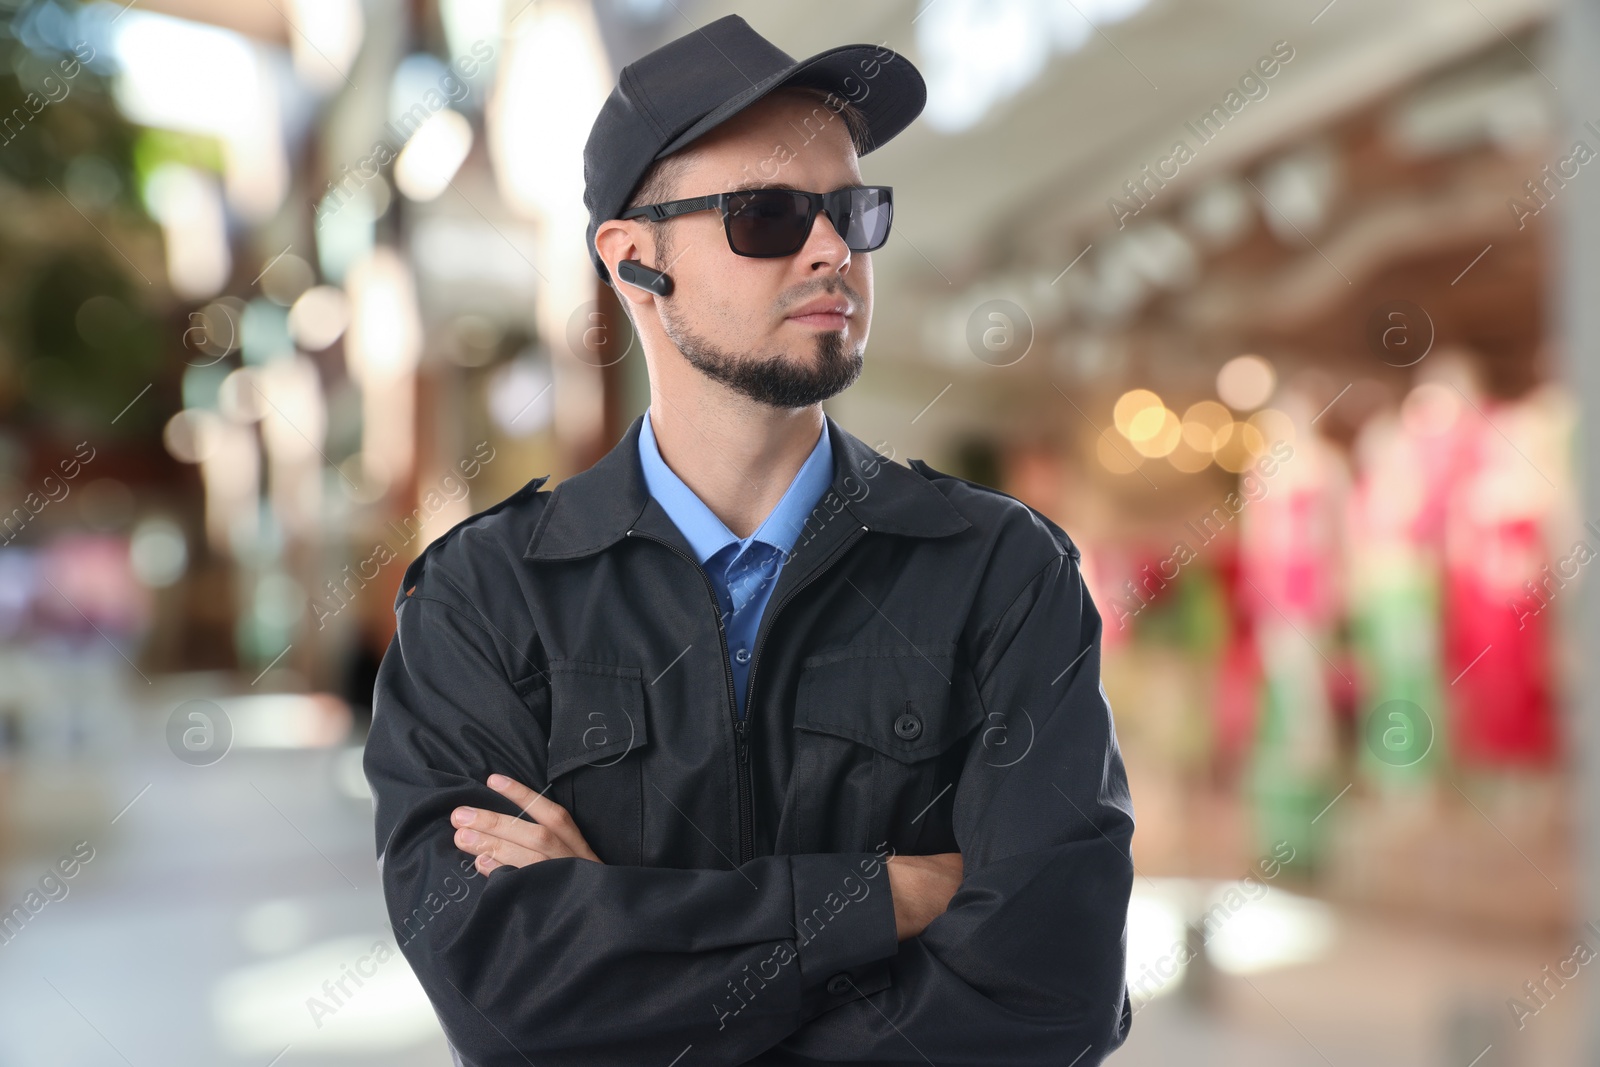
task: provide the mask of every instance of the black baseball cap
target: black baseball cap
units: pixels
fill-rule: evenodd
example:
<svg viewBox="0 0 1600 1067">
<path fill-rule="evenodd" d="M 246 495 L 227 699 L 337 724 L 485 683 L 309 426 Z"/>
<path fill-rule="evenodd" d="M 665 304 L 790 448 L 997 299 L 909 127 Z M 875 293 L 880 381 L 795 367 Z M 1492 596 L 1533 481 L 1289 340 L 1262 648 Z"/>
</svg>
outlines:
<svg viewBox="0 0 1600 1067">
<path fill-rule="evenodd" d="M 614 284 L 594 244 L 599 224 L 619 215 L 652 162 L 667 156 L 776 89 L 788 86 L 807 86 L 829 91 L 860 109 L 866 118 L 867 138 L 856 150 L 862 156 L 886 143 L 918 117 L 926 102 L 926 82 L 906 57 L 884 46 L 857 44 L 838 46 L 798 62 L 759 34 L 740 16 L 732 13 L 665 44 L 622 68 L 617 83 L 598 113 L 583 151 L 584 201 L 590 215 L 587 236 L 589 254 L 602 281 Z"/>
</svg>

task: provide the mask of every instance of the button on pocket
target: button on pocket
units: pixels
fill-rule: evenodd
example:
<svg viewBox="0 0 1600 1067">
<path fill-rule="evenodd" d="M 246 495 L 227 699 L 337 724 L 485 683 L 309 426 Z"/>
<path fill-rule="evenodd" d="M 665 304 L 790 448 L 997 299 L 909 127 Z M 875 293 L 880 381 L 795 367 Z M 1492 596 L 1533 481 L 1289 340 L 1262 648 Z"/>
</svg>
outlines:
<svg viewBox="0 0 1600 1067">
<path fill-rule="evenodd" d="M 788 817 L 793 820 L 797 852 L 875 850 L 886 842 L 900 852 L 912 854 L 954 850 L 950 819 L 953 788 L 964 760 L 965 749 L 956 745 L 982 722 L 982 710 L 965 666 L 958 660 L 954 643 L 857 646 L 815 654 L 803 662 L 796 695 L 794 762 Z"/>
<path fill-rule="evenodd" d="M 548 664 L 551 702 L 547 773 L 551 788 L 548 795 L 569 810 L 585 840 L 603 862 L 610 864 L 643 865 L 643 759 L 649 740 L 642 674 L 640 668 L 558 659 Z"/>
</svg>

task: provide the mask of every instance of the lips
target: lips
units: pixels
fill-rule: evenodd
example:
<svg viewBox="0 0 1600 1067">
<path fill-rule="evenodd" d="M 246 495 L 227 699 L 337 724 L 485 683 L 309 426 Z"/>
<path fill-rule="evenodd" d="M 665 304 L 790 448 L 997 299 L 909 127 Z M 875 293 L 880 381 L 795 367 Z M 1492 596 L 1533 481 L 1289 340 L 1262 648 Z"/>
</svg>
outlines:
<svg viewBox="0 0 1600 1067">
<path fill-rule="evenodd" d="M 852 310 L 848 301 L 836 298 L 820 298 L 803 305 L 790 314 L 788 318 L 799 323 L 827 329 L 843 329 L 847 323 Z"/>
</svg>

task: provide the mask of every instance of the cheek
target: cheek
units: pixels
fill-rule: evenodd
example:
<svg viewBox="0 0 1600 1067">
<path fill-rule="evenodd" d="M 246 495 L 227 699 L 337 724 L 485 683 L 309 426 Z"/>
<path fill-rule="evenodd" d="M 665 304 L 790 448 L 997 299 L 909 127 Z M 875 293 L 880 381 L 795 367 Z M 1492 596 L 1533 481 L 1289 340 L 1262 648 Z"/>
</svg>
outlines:
<svg viewBox="0 0 1600 1067">
<path fill-rule="evenodd" d="M 859 265 L 863 268 L 851 283 L 859 295 L 861 304 L 860 312 L 855 321 L 864 337 L 869 325 L 874 305 L 874 289 L 870 255 L 863 259 Z"/>
<path fill-rule="evenodd" d="M 757 282 L 736 267 L 720 266 L 711 270 L 698 269 L 687 279 L 688 285 L 683 291 L 689 298 L 679 302 L 676 314 L 681 323 L 695 334 L 708 339 L 715 338 L 727 344 L 735 344 L 756 334 L 764 317 L 761 312 L 771 306 L 770 299 L 766 305 L 760 303 L 760 291 Z"/>
</svg>

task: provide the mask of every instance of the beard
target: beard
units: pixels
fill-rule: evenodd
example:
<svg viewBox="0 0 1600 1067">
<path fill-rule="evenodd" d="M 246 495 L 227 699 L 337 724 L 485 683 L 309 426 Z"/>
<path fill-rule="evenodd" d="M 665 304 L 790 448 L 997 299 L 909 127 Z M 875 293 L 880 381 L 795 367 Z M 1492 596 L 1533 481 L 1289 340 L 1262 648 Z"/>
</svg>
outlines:
<svg viewBox="0 0 1600 1067">
<path fill-rule="evenodd" d="M 668 299 L 659 302 L 664 331 L 691 365 L 710 378 L 756 402 L 776 408 L 789 409 L 808 407 L 837 395 L 856 381 L 863 367 L 863 345 L 848 349 L 844 330 L 820 332 L 815 339 L 815 359 L 808 364 L 793 360 L 782 352 L 757 357 L 733 354 L 689 330 L 675 314 Z"/>
</svg>

